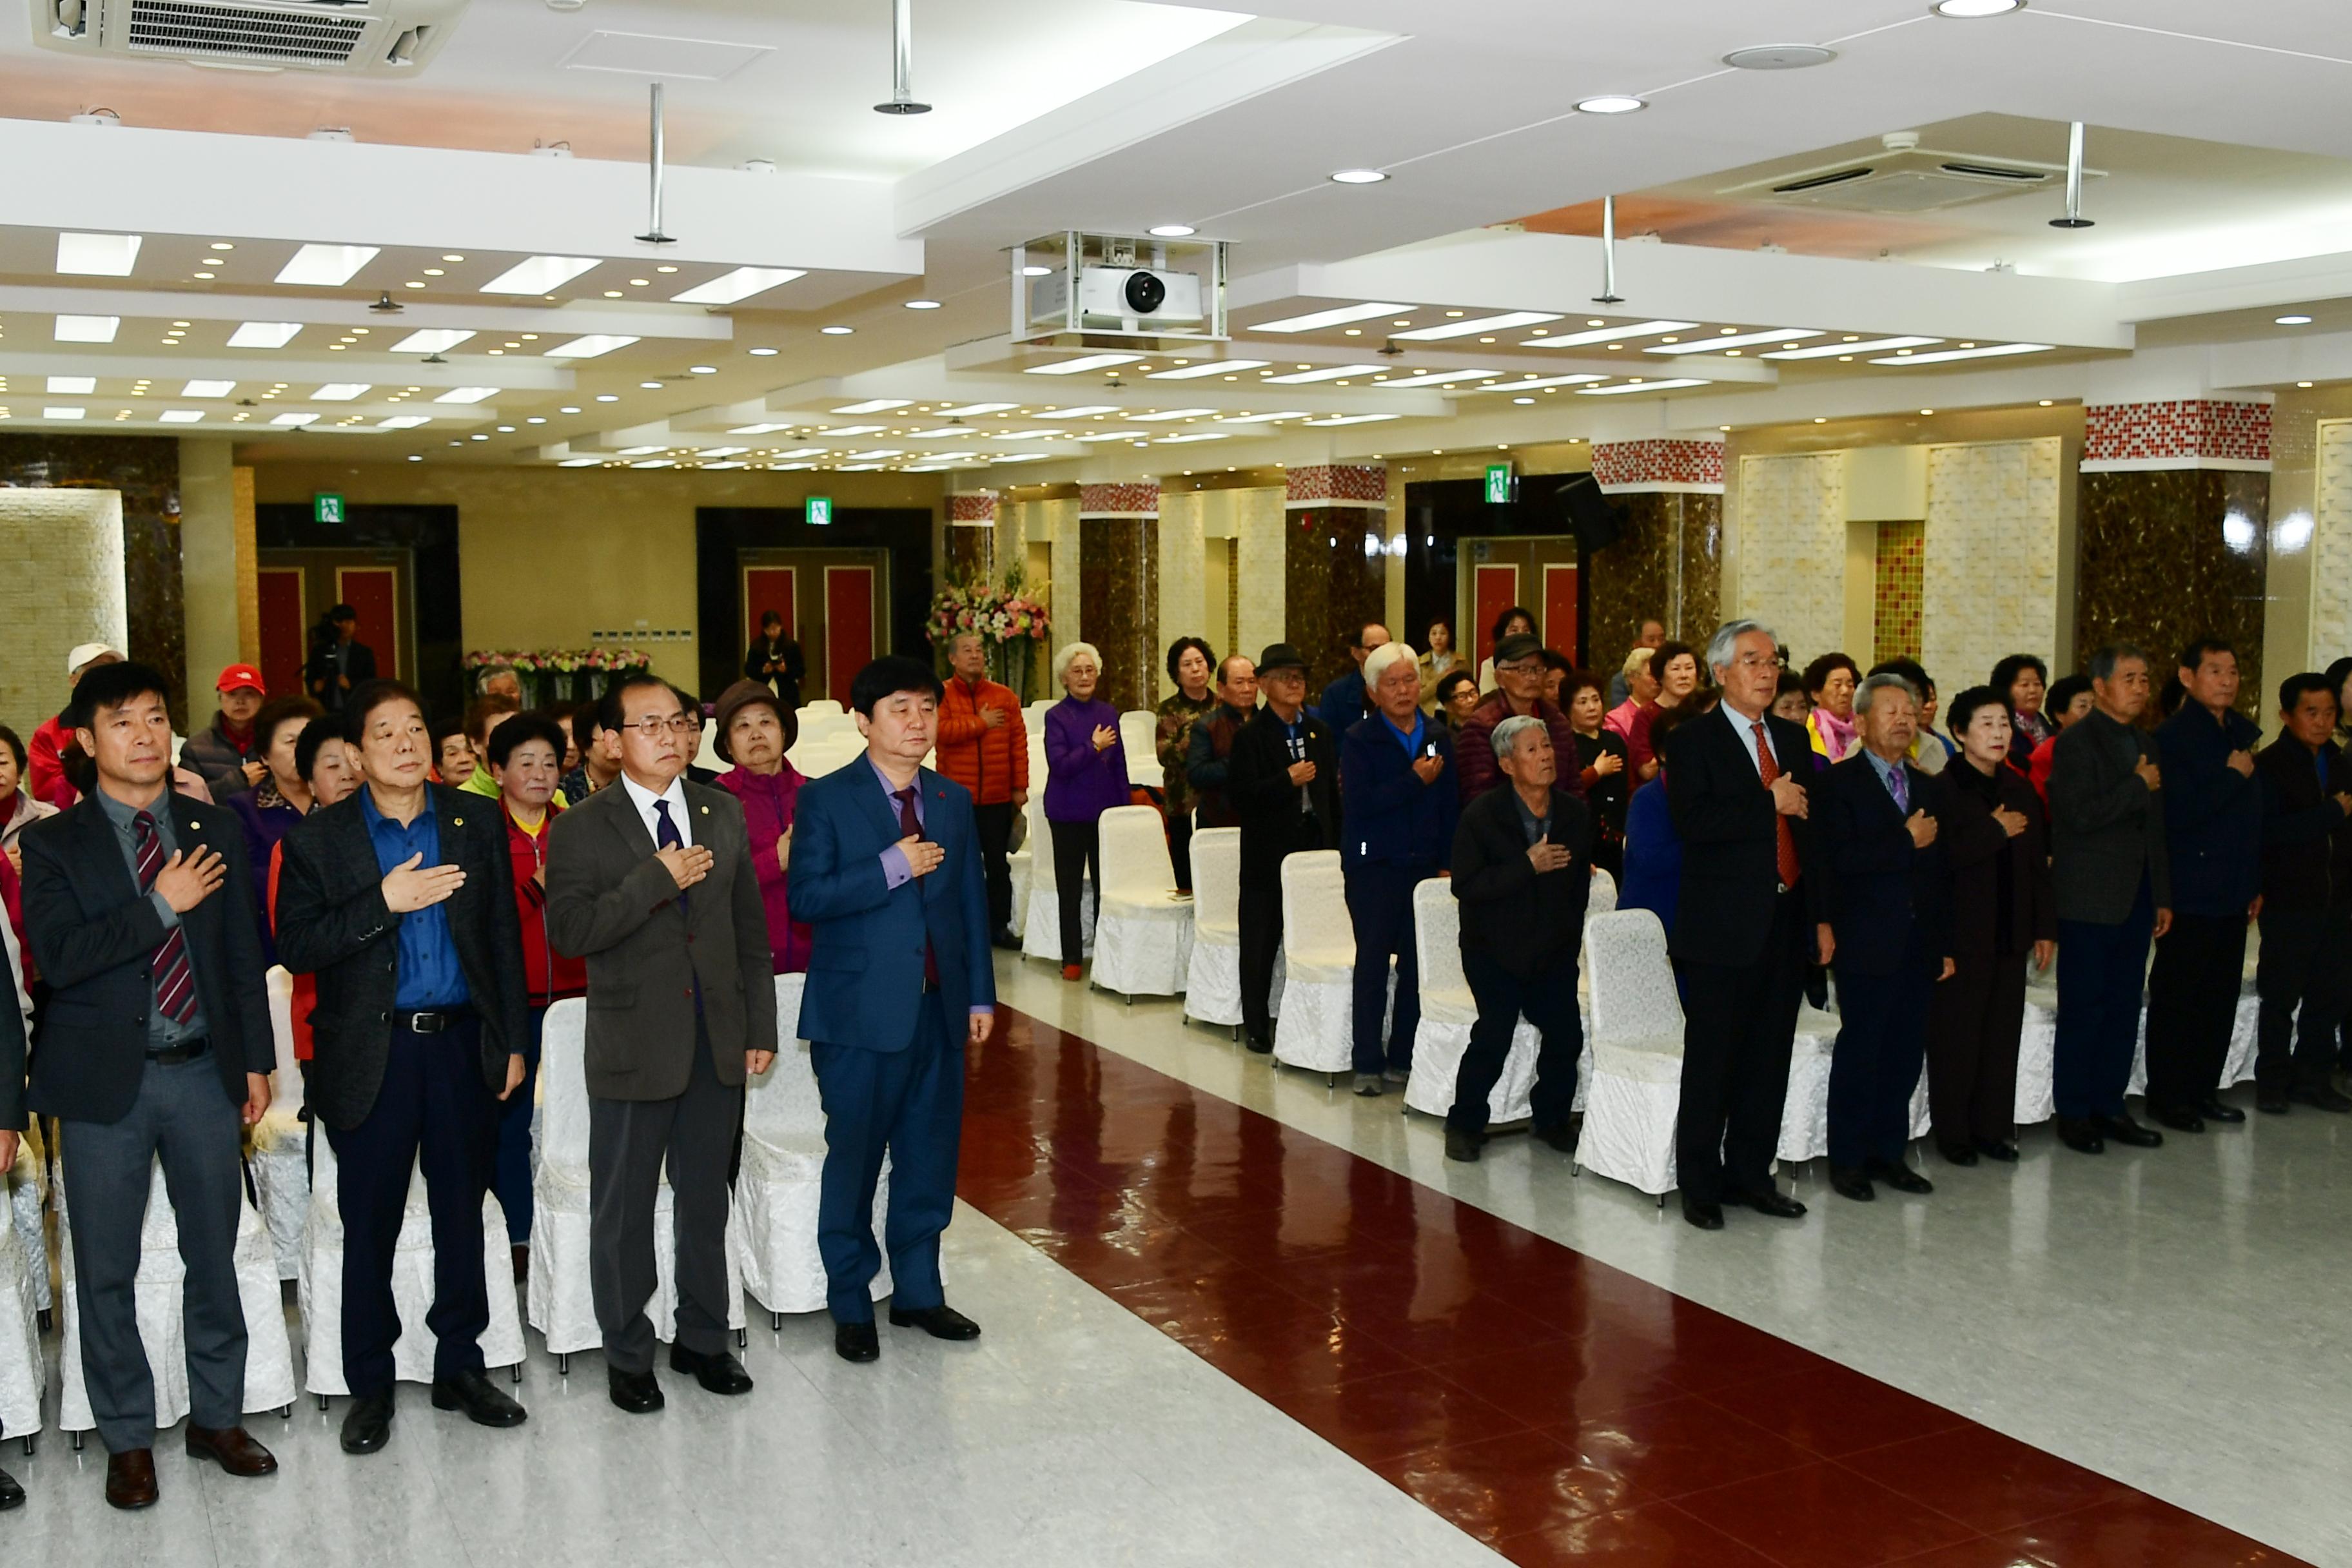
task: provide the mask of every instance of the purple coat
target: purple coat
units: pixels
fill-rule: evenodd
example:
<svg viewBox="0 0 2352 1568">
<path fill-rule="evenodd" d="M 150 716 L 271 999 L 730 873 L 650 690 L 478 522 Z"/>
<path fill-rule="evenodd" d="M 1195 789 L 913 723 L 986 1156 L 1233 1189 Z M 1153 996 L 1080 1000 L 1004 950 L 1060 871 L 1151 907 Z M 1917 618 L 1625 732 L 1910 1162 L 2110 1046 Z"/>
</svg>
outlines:
<svg viewBox="0 0 2352 1568">
<path fill-rule="evenodd" d="M 719 776 L 717 784 L 735 795 L 743 808 L 754 868 L 765 913 L 774 973 L 802 973 L 807 970 L 812 937 L 809 926 L 793 921 L 788 903 L 788 872 L 776 859 L 775 843 L 793 823 L 798 793 L 804 780 L 787 759 L 775 775 L 759 775 L 738 766 Z"/>
<path fill-rule="evenodd" d="M 1043 721 L 1048 775 L 1045 796 L 1045 815 L 1049 821 L 1095 822 L 1104 811 L 1131 803 L 1127 758 L 1119 740 L 1097 753 L 1091 734 L 1100 725 L 1118 731 L 1119 713 L 1106 702 L 1096 700 L 1081 703 L 1067 696 L 1046 711 Z"/>
</svg>

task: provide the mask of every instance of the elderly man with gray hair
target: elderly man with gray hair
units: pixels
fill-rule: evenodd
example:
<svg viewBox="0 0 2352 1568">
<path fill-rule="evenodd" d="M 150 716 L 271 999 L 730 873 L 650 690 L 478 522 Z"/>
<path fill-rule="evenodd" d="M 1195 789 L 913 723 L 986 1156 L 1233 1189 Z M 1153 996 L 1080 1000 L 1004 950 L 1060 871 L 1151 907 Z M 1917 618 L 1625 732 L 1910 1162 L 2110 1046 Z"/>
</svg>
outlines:
<svg viewBox="0 0 2352 1568">
<path fill-rule="evenodd" d="M 1446 876 L 1460 808 L 1451 734 L 1421 712 L 1419 657 L 1410 646 L 1391 641 L 1372 648 L 1364 664 L 1364 685 L 1376 711 L 1349 726 L 1341 740 L 1342 858 L 1347 900 L 1356 939 L 1353 1010 L 1354 1090 L 1370 1098 L 1408 1077 L 1420 1014 L 1412 900 L 1415 886 L 1432 877 Z M 1393 1010 L 1385 1007 L 1391 959 L 1396 984 Z M 1388 1043 L 1381 1040 L 1384 1010 L 1390 1013 Z"/>
<path fill-rule="evenodd" d="M 1447 1118 L 1445 1151 L 1449 1160 L 1479 1160 L 1493 1089 L 1501 1074 L 1519 1016 L 1524 1015 L 1542 1037 L 1530 1118 L 1537 1139 L 1571 1156 L 1577 1144 L 1571 1114 L 1582 1041 L 1577 1002 L 1579 954 L 1591 884 L 1591 817 L 1582 801 L 1557 786 L 1558 761 L 1549 726 L 1538 716 L 1514 714 L 1494 727 L 1491 748 L 1508 787 L 1485 793 L 1463 808 L 1452 847 L 1453 888 L 1459 905 L 1463 967 L 1479 1015 L 1457 1072 L 1455 1098 Z"/>
</svg>

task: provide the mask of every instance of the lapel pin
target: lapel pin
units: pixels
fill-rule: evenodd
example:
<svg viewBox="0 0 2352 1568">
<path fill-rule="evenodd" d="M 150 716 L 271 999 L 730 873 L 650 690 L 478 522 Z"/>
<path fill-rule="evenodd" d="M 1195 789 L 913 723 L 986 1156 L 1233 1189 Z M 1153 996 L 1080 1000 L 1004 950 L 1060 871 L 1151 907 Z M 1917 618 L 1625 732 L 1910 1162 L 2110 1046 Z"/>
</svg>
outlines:
<svg viewBox="0 0 2352 1568">
<path fill-rule="evenodd" d="M 463 827 L 465 819 L 460 816 L 458 817 L 453 817 L 453 826 Z"/>
<path fill-rule="evenodd" d="M 710 808 L 706 805 L 699 808 L 702 815 L 709 816 Z"/>
</svg>

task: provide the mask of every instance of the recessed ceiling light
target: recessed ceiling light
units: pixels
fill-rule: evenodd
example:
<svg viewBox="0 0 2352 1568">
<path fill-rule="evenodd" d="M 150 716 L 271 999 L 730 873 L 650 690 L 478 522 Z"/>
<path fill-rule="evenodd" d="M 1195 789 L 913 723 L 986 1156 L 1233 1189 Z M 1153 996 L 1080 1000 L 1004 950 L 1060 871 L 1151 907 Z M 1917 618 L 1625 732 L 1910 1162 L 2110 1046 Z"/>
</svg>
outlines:
<svg viewBox="0 0 2352 1568">
<path fill-rule="evenodd" d="M 2312 316 L 2302 314 L 2288 314 L 2274 318 L 2274 324 L 2284 326 L 2297 326 L 2310 323 L 2313 320 Z"/>
<path fill-rule="evenodd" d="M 1936 411 L 1930 407 L 1924 407 L 1919 410 L 1920 416 L 1932 416 Z"/>
<path fill-rule="evenodd" d="M 1025 374 L 1053 375 L 1073 374 L 1136 362 L 1143 356 L 1130 353 L 1097 353 L 1051 364 L 1028 367 Z"/>
<path fill-rule="evenodd" d="M 1369 184 L 1385 182 L 1391 177 L 1383 171 L 1363 168 L 1356 168 L 1333 172 L 1328 177 L 1331 182 L 1346 184 Z"/>
<path fill-rule="evenodd" d="M 941 302 L 929 300 L 912 300 L 904 302 L 904 308 L 916 310 L 927 310 L 941 309 Z"/>
<path fill-rule="evenodd" d="M 831 412 L 846 415 L 860 415 L 885 412 L 911 405 L 913 399 L 874 398 L 835 408 Z"/>
<path fill-rule="evenodd" d="M 717 367 L 706 365 L 694 365 L 689 367 L 690 374 L 705 375 L 717 374 Z"/>
<path fill-rule="evenodd" d="M 272 349 L 282 348 L 301 331 L 301 323 L 247 321 L 241 323 L 230 335 L 226 342 L 232 347 Z"/>
<path fill-rule="evenodd" d="M 618 395 L 604 394 L 595 395 L 595 401 L 602 403 L 613 403 L 620 400 Z"/>
<path fill-rule="evenodd" d="M 440 258 L 446 262 L 463 262 L 466 258 L 462 254 L 444 254 Z"/>
<path fill-rule="evenodd" d="M 96 381 L 94 377 L 67 375 L 53 375 L 46 378 L 46 391 L 50 394 L 66 395 L 90 395 L 95 393 Z"/>
<path fill-rule="evenodd" d="M 445 269 L 438 268 L 427 268 L 423 269 L 423 274 L 427 277 L 438 277 L 445 276 Z"/>
<path fill-rule="evenodd" d="M 432 400 L 437 404 L 475 405 L 495 395 L 499 389 L 495 387 L 457 387 L 436 396 Z"/>
<path fill-rule="evenodd" d="M 583 412 L 583 407 L 576 405 L 563 405 L 559 408 L 560 413 L 565 415 L 577 415 Z"/>
<path fill-rule="evenodd" d="M 226 397 L 237 384 L 231 380 L 190 380 L 184 385 L 181 395 L 188 397 L 211 398 Z"/>
<path fill-rule="evenodd" d="M 100 276 L 128 276 L 131 272 L 142 241 L 141 236 L 59 233 L 57 241 L 56 269 L 60 274 Z"/>
<path fill-rule="evenodd" d="M 111 316 L 61 315 L 55 317 L 53 338 L 58 342 L 106 343 L 114 341 L 120 323 L 120 317 Z"/>
<path fill-rule="evenodd" d="M 205 418 L 205 411 L 189 409 L 168 409 L 161 412 L 157 417 L 161 423 L 194 423 Z"/>
<path fill-rule="evenodd" d="M 2027 0 L 1937 0 L 1930 8 L 1933 15 L 1958 19 L 1971 19 L 1999 16 L 2023 8 Z"/>
<path fill-rule="evenodd" d="M 1753 70 L 1783 70 L 1805 68 L 1829 63 L 1837 58 L 1836 51 L 1821 46 L 1806 44 L 1781 44 L 1751 47 L 1737 49 L 1722 57 L 1724 64 L 1737 68 Z"/>
<path fill-rule="evenodd" d="M 753 356 L 760 357 L 770 357 L 777 355 L 780 351 L 775 348 L 767 346 L 751 347 L 748 352 Z"/>
<path fill-rule="evenodd" d="M 819 329 L 823 335 L 852 335 L 856 329 L 845 325 L 828 325 Z"/>
<path fill-rule="evenodd" d="M 372 389 L 372 384 L 331 384 L 320 387 L 312 394 L 314 400 L 326 401 L 354 401 Z"/>
<path fill-rule="evenodd" d="M 2309 381 L 2300 381 L 2296 384 L 2299 388 L 2308 389 L 2312 387 L 2315 384 Z"/>
<path fill-rule="evenodd" d="M 439 353 L 477 335 L 473 331 L 455 329 L 427 329 L 414 331 L 392 345 L 389 353 Z"/>
<path fill-rule="evenodd" d="M 730 305 L 805 275 L 805 269 L 740 267 L 670 298 L 676 302 L 712 305 Z"/>
<path fill-rule="evenodd" d="M 43 408 L 43 418 L 54 420 L 78 420 L 86 417 L 87 409 L 78 406 L 50 406 Z"/>
<path fill-rule="evenodd" d="M 1577 111 L 1591 114 L 1611 115 L 1629 113 L 1646 108 L 1645 100 L 1625 95 L 1601 95 L 1579 101 L 1575 106 Z"/>
<path fill-rule="evenodd" d="M 636 336 L 608 334 L 586 334 L 544 351 L 544 357 L 584 359 L 597 357 L 640 341 Z"/>
<path fill-rule="evenodd" d="M 1177 238 L 1191 237 L 1198 231 L 1193 226 L 1181 224 L 1168 224 L 1151 226 L 1148 231 L 1152 237 Z"/>
<path fill-rule="evenodd" d="M 641 381 L 638 384 L 640 389 L 652 390 L 661 390 L 663 384 L 657 381 Z"/>
<path fill-rule="evenodd" d="M 380 429 L 406 429 L 423 426 L 430 422 L 429 416 L 397 416 L 379 421 L 376 427 Z"/>
<path fill-rule="evenodd" d="M 1394 302 L 1370 302 L 1357 305 L 1339 307 L 1261 323 L 1252 327 L 1249 331 L 1282 333 L 1309 331 L 1409 310 L 1412 307 Z"/>
<path fill-rule="evenodd" d="M 274 280 L 282 284 L 334 287 L 344 284 L 380 252 L 378 247 L 322 244 L 303 244 L 280 270 Z"/>
<path fill-rule="evenodd" d="M 298 427 L 313 423 L 320 416 L 315 413 L 289 412 L 273 416 L 270 422 L 273 426 Z"/>
</svg>

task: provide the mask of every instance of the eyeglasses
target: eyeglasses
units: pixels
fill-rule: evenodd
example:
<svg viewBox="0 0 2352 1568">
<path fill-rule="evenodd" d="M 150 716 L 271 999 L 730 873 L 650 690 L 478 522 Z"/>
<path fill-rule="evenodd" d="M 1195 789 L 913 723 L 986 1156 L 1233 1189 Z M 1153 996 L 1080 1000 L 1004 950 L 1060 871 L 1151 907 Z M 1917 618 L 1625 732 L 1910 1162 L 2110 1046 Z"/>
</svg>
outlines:
<svg viewBox="0 0 2352 1568">
<path fill-rule="evenodd" d="M 667 720 L 655 716 L 649 716 L 635 722 L 623 725 L 623 729 L 634 731 L 648 741 L 656 739 L 666 731 L 683 736 L 698 734 L 702 725 L 698 717 L 680 714 Z"/>
<path fill-rule="evenodd" d="M 1540 672 L 1545 667 L 1541 659 L 1534 659 L 1498 664 L 1495 667 L 1495 672 L 1497 676 L 1528 674 Z"/>
</svg>

